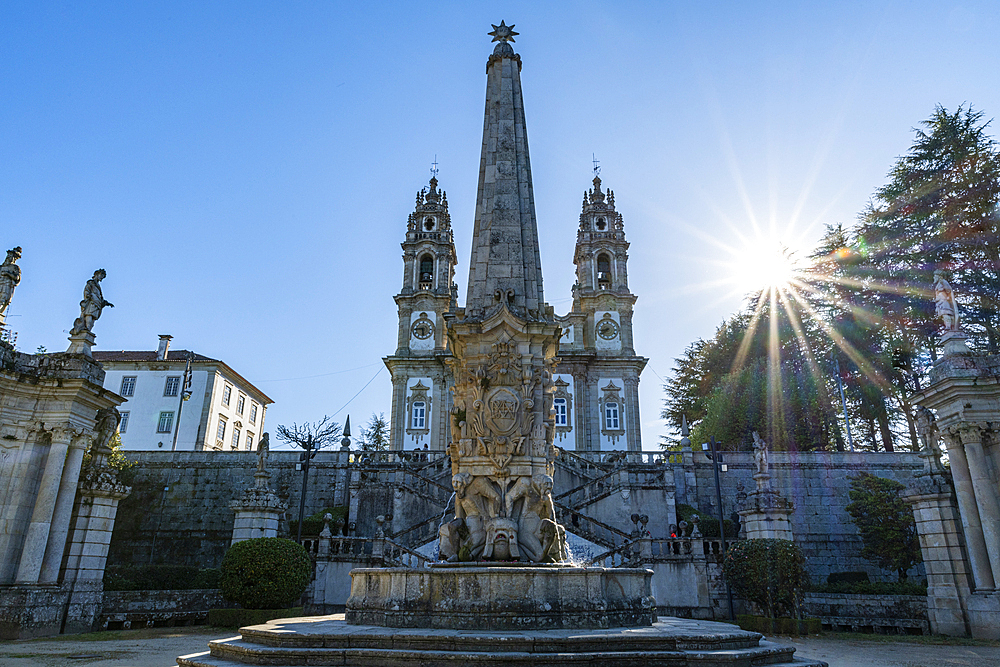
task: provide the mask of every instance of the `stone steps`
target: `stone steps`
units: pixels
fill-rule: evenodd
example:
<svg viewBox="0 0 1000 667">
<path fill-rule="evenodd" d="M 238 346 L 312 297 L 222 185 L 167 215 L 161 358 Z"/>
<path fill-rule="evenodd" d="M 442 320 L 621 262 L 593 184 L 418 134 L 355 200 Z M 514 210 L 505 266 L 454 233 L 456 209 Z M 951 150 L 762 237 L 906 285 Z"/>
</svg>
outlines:
<svg viewBox="0 0 1000 667">
<path fill-rule="evenodd" d="M 746 667 L 766 665 L 777 667 L 827 667 L 824 662 L 794 659 L 794 649 L 763 640 L 759 634 L 744 631 L 727 624 L 679 619 L 661 619 L 653 627 L 608 629 L 488 632 L 389 628 L 345 624 L 341 615 L 303 619 L 283 619 L 241 629 L 241 636 L 209 642 L 210 651 L 177 658 L 181 667 L 220 667 L 245 664 L 258 665 L 349 665 L 371 667 L 427 667 L 434 666 L 477 667 L 571 665 L 658 667 Z"/>
</svg>

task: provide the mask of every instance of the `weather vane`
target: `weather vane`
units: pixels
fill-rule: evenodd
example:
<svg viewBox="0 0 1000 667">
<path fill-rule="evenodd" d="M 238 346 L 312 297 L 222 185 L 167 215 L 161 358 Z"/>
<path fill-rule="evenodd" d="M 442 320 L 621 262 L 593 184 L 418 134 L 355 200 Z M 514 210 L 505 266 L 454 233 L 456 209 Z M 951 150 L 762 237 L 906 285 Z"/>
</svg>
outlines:
<svg viewBox="0 0 1000 667">
<path fill-rule="evenodd" d="M 493 36 L 493 42 L 515 42 L 513 37 L 519 34 L 513 30 L 514 24 L 510 26 L 506 26 L 504 21 L 502 20 L 500 25 L 491 24 L 494 30 L 487 34 Z"/>
<path fill-rule="evenodd" d="M 596 158 L 596 154 L 592 153 L 593 171 L 595 178 L 599 176 L 600 171 L 600 167 L 599 162 Z"/>
<path fill-rule="evenodd" d="M 436 179 L 439 172 L 437 159 L 435 154 L 434 160 L 431 166 L 430 172 L 431 170 L 432 177 Z"/>
</svg>

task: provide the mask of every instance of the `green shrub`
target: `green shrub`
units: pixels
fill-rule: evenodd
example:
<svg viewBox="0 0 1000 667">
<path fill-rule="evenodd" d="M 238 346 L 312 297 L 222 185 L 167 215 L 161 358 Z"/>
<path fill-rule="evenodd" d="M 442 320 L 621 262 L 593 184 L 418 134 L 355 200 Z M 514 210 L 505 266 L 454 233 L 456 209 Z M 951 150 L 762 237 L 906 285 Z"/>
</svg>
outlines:
<svg viewBox="0 0 1000 667">
<path fill-rule="evenodd" d="M 304 615 L 302 606 L 288 609 L 213 609 L 208 611 L 208 624 L 215 627 L 221 627 L 235 630 L 246 626 L 263 624 L 274 619 L 298 617 Z"/>
<path fill-rule="evenodd" d="M 899 582 L 906 582 L 908 570 L 922 561 L 921 553 L 912 508 L 899 496 L 905 485 L 896 481 L 862 472 L 857 476 L 851 478 L 850 503 L 845 508 L 856 525 L 863 541 L 861 556 L 881 567 L 896 572 Z"/>
<path fill-rule="evenodd" d="M 312 563 L 305 549 L 294 541 L 282 538 L 255 538 L 238 542 L 230 547 L 222 560 L 220 586 L 224 597 L 246 609 L 276 609 L 289 606 L 302 595 L 312 578 Z"/>
<path fill-rule="evenodd" d="M 790 541 L 777 539 L 751 539 L 734 543 L 727 552 L 723 567 L 724 575 L 736 595 L 759 606 L 765 616 L 774 618 L 785 616 L 798 616 L 798 606 L 801 592 L 808 580 L 804 567 L 805 560 L 799 547 Z"/>
<path fill-rule="evenodd" d="M 218 569 L 209 569 L 201 570 L 195 566 L 184 566 L 156 564 L 156 565 L 108 567 L 104 576 L 104 589 L 108 591 L 159 590 L 219 589 L 219 577 L 220 573 Z"/>
<path fill-rule="evenodd" d="M 772 634 L 791 635 L 817 634 L 822 632 L 822 621 L 818 618 L 795 619 L 789 618 L 773 618 L 749 615 L 737 615 L 737 624 L 741 629 L 768 635 Z"/>
<path fill-rule="evenodd" d="M 925 596 L 927 592 L 927 586 L 925 582 L 879 582 L 860 581 L 856 582 L 845 582 L 831 583 L 811 587 L 809 590 L 816 593 L 835 594 L 897 595 L 908 595 Z"/>
<path fill-rule="evenodd" d="M 865 572 L 854 571 L 850 572 L 834 572 L 827 576 L 827 584 L 837 584 L 846 583 L 851 584 L 870 581 L 869 575 Z"/>
<path fill-rule="evenodd" d="M 324 524 L 323 516 L 327 513 L 332 514 L 333 518 L 331 522 L 331 531 L 336 531 L 334 524 L 338 519 L 346 521 L 349 508 L 343 505 L 325 508 L 303 520 L 303 526 L 302 535 L 314 536 L 319 535 L 323 528 Z M 290 521 L 290 535 L 297 535 L 298 529 L 298 519 Z"/>
</svg>

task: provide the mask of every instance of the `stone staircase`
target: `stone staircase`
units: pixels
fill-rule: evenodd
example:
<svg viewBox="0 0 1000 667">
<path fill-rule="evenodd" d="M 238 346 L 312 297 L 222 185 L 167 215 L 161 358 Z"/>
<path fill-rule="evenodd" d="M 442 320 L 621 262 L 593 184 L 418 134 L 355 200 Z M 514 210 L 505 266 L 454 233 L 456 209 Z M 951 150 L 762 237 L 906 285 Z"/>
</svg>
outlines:
<svg viewBox="0 0 1000 667">
<path fill-rule="evenodd" d="M 177 658 L 181 667 L 220 667 L 244 664 L 259 665 L 338 665 L 411 667 L 445 666 L 475 667 L 574 665 L 656 667 L 745 667 L 771 665 L 778 667 L 828 667 L 821 661 L 795 659 L 793 648 L 763 640 L 761 634 L 743 631 L 725 623 L 672 618 L 663 618 L 650 627 L 571 630 L 484 632 L 443 629 L 401 629 L 346 624 L 343 614 L 295 619 L 283 619 L 240 629 L 240 636 L 209 642 L 209 651 Z"/>
</svg>

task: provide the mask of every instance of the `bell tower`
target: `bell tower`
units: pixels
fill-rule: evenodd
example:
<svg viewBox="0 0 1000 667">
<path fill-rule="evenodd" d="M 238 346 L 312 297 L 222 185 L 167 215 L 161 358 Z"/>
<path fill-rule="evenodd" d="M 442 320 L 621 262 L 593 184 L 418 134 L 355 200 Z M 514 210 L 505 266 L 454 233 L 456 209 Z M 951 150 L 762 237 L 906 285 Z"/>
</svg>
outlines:
<svg viewBox="0 0 1000 667">
<path fill-rule="evenodd" d="M 558 321 L 564 327 L 559 349 L 560 362 L 557 368 L 555 407 L 557 443 L 566 449 L 641 451 L 638 393 L 639 376 L 648 360 L 635 354 L 632 333 L 632 312 L 637 297 L 629 291 L 627 269 L 629 244 L 626 240 L 622 215 L 616 211 L 614 191 L 603 192 L 601 178 L 595 173 L 593 188 L 584 193 L 574 256 L 576 271 L 572 311 Z"/>
<path fill-rule="evenodd" d="M 457 261 L 446 193 L 437 189 L 438 179 L 432 176 L 428 187 L 417 192 L 415 209 L 408 217 L 406 236 L 402 244 L 404 268 L 402 290 L 395 296 L 399 320 L 396 352 L 384 360 L 391 374 L 393 389 L 390 428 L 390 442 L 393 449 L 416 448 L 427 444 L 430 449 L 445 449 L 446 427 L 450 402 L 447 388 L 451 383 L 451 375 L 443 360 L 450 356 L 443 315 L 456 306 L 457 288 L 453 281 Z"/>
</svg>

